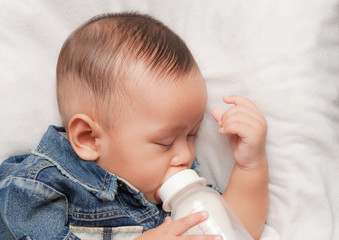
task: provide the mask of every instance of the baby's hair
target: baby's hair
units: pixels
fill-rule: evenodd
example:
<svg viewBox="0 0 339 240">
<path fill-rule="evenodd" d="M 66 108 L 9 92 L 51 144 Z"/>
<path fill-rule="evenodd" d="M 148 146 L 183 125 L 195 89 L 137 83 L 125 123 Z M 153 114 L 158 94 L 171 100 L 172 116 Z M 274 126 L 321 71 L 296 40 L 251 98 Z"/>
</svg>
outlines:
<svg viewBox="0 0 339 240">
<path fill-rule="evenodd" d="M 133 72 L 133 67 L 142 65 L 146 71 L 157 79 L 169 76 L 174 81 L 184 74 L 189 73 L 196 64 L 192 55 L 183 40 L 166 26 L 151 16 L 135 13 L 125 12 L 121 13 L 112 13 L 100 15 L 91 19 L 74 31 L 65 42 L 60 52 L 57 65 L 57 92 L 59 108 L 64 125 L 66 128 L 72 114 L 79 113 L 83 111 L 89 114 L 101 116 L 104 123 L 109 125 L 113 110 L 115 114 L 128 95 L 127 85 L 129 73 Z M 80 110 L 76 106 L 83 105 Z M 110 106 L 113 100 L 114 106 Z M 89 109 L 95 109 L 94 113 Z"/>
</svg>

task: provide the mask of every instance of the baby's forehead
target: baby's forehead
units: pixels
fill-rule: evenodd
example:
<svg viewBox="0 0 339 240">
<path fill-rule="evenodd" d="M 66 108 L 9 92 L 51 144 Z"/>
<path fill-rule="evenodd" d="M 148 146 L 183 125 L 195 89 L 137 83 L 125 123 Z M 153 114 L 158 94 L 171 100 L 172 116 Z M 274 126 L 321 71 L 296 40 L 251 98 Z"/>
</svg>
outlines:
<svg viewBox="0 0 339 240">
<path fill-rule="evenodd" d="M 143 102 L 151 96 L 158 99 L 149 104 L 150 107 L 160 103 L 156 102 L 163 96 L 173 97 L 176 98 L 181 97 L 186 94 L 186 91 L 192 91 L 192 89 L 198 87 L 198 88 L 205 87 L 204 81 L 197 65 L 195 65 L 185 73 L 168 72 L 164 69 L 160 68 L 156 69 L 151 69 L 146 63 L 138 61 L 140 62 L 132 62 L 128 65 L 124 65 L 123 68 L 124 73 L 120 75 L 118 80 L 114 79 L 121 83 L 111 85 L 116 89 L 110 92 L 114 94 L 110 96 L 114 99 L 113 105 L 119 108 L 124 108 L 127 106 L 138 107 L 138 102 Z M 197 82 L 203 82 L 203 84 L 194 84 L 195 80 Z M 204 95 L 204 90 L 200 91 L 202 96 Z M 172 96 L 168 96 L 168 92 L 172 92 Z M 162 93 L 156 96 L 153 93 Z M 176 89 L 180 89 L 179 93 Z M 170 101 L 170 99 L 166 99 L 166 101 Z M 180 87 L 184 85 L 184 88 Z M 112 78 L 113 82 L 114 78 Z"/>
<path fill-rule="evenodd" d="M 142 97 L 150 94 L 155 91 L 160 92 L 171 92 L 175 95 L 180 88 L 181 94 L 187 91 L 191 91 L 196 88 L 201 89 L 198 91 L 204 92 L 206 87 L 204 79 L 201 74 L 199 69 L 196 65 L 186 73 L 182 74 L 168 74 L 165 72 L 158 71 L 154 71 L 150 70 L 143 66 L 138 66 L 131 71 L 126 81 L 125 87 L 127 91 L 127 94 L 134 94 L 135 97 Z"/>
<path fill-rule="evenodd" d="M 140 62 L 135 64 L 130 64 L 126 70 L 127 74 L 125 74 L 124 84 L 127 90 L 134 90 L 142 88 L 146 91 L 152 91 L 151 86 L 156 85 L 160 86 L 169 85 L 175 85 L 178 77 L 177 75 L 172 73 L 170 74 L 166 73 L 166 69 L 151 69 L 145 64 Z"/>
</svg>

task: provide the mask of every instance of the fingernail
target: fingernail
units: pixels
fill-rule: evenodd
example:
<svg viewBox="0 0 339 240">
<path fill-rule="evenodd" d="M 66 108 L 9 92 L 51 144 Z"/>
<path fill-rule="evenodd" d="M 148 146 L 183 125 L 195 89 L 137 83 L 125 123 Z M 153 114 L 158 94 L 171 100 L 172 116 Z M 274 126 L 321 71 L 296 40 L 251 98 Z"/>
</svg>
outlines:
<svg viewBox="0 0 339 240">
<path fill-rule="evenodd" d="M 208 212 L 206 211 L 202 211 L 201 214 L 203 217 L 207 217 L 208 216 Z"/>
</svg>

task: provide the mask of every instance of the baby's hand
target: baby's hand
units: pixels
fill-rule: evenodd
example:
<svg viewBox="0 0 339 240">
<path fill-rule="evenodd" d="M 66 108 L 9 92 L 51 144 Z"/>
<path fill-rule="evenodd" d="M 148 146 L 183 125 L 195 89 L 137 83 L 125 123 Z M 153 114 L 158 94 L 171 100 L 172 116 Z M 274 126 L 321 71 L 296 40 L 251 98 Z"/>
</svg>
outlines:
<svg viewBox="0 0 339 240">
<path fill-rule="evenodd" d="M 251 168 L 256 166 L 266 159 L 265 144 L 266 140 L 267 126 L 265 119 L 258 111 L 254 103 L 244 97 L 238 96 L 223 97 L 224 102 L 228 104 L 233 104 L 235 105 L 226 111 L 219 108 L 213 109 L 211 114 L 218 123 L 219 127 L 219 133 L 227 135 L 229 139 L 236 163 L 241 169 Z"/>
<path fill-rule="evenodd" d="M 222 240 L 222 237 L 218 235 L 188 235 L 180 236 L 191 228 L 200 223 L 204 221 L 208 218 L 208 213 L 204 211 L 189 215 L 183 218 L 173 222 L 169 217 L 166 218 L 163 224 L 156 228 L 147 231 L 134 240 L 155 240 L 153 239 L 170 240 L 178 239 L 185 240 Z"/>
</svg>

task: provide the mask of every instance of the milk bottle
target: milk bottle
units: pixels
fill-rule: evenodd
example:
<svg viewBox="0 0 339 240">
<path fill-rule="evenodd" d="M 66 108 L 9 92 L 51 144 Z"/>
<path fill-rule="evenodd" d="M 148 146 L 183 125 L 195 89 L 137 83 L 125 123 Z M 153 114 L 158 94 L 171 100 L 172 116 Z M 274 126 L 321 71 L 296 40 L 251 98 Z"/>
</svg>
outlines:
<svg viewBox="0 0 339 240">
<path fill-rule="evenodd" d="M 168 179 L 161 187 L 159 191 L 160 198 L 163 202 L 163 209 L 168 212 L 171 212 L 171 217 L 173 221 L 184 217 L 195 212 L 203 211 L 204 210 L 209 212 L 209 218 L 205 221 L 188 230 L 185 234 L 217 234 L 222 236 L 224 240 L 253 240 L 246 230 L 237 218 L 231 211 L 224 200 L 219 193 L 215 190 L 206 186 L 206 180 L 203 178 L 198 176 L 196 172 L 190 169 L 187 169 L 179 172 Z"/>
</svg>

